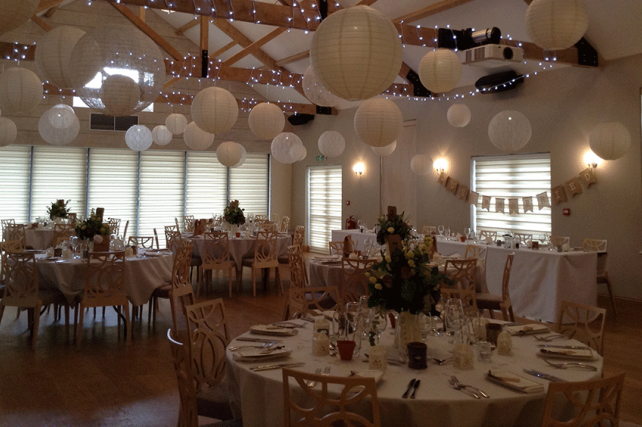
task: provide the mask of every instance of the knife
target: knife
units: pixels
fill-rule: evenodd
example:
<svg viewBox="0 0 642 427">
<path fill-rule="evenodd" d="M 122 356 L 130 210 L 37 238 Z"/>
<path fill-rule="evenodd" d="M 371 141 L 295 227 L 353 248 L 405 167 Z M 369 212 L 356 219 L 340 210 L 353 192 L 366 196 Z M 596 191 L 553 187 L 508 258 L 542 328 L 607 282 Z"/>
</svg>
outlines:
<svg viewBox="0 0 642 427">
<path fill-rule="evenodd" d="M 416 381 L 417 380 L 413 378 L 409 383 L 406 391 L 403 393 L 402 397 L 403 399 L 407 398 L 410 391 L 414 385 Z"/>
<path fill-rule="evenodd" d="M 572 349 L 589 349 L 589 347 L 585 346 L 564 345 L 556 345 L 544 344 L 542 345 L 538 345 L 538 347 L 548 347 L 553 348 Z"/>
<path fill-rule="evenodd" d="M 292 362 L 288 363 L 284 363 L 267 365 L 261 365 L 250 368 L 253 372 L 255 372 L 267 370 L 280 369 L 286 367 L 295 367 L 302 366 L 306 363 L 304 362 Z"/>
<path fill-rule="evenodd" d="M 567 382 L 567 380 L 562 379 L 558 377 L 548 374 L 536 370 L 530 369 L 523 369 L 524 372 L 530 375 L 534 376 L 548 380 L 552 382 Z"/>
<path fill-rule="evenodd" d="M 271 339 L 269 340 L 264 339 L 260 338 L 240 337 L 238 337 L 234 339 L 238 341 L 257 342 L 264 343 L 277 342 L 281 342 L 282 340 Z"/>
</svg>

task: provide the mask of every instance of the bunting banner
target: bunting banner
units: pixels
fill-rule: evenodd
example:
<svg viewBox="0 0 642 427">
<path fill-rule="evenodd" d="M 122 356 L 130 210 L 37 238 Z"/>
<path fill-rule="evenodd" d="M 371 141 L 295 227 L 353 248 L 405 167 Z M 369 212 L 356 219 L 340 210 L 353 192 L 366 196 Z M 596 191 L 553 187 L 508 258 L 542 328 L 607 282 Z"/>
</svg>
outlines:
<svg viewBox="0 0 642 427">
<path fill-rule="evenodd" d="M 529 212 L 533 212 L 533 201 L 531 196 L 527 196 L 529 197 L 523 197 L 522 200 L 523 198 L 524 213 Z"/>
<path fill-rule="evenodd" d="M 595 174 L 592 168 L 588 168 L 586 169 L 580 173 L 580 179 L 586 188 L 590 187 L 590 185 L 597 182 L 595 175 Z"/>
<path fill-rule="evenodd" d="M 470 203 L 468 204 L 477 206 L 477 205 L 479 198 L 479 193 L 472 191 L 469 192 L 468 201 Z"/>
<path fill-rule="evenodd" d="M 518 214 L 519 212 L 519 203 L 517 198 L 509 198 L 508 201 L 509 210 L 509 214 Z"/>
<path fill-rule="evenodd" d="M 579 179 L 575 177 L 565 183 L 564 186 L 567 193 L 571 195 L 571 197 L 575 195 L 576 194 L 581 194 L 583 191 L 580 184 Z"/>
<path fill-rule="evenodd" d="M 542 210 L 545 207 L 551 207 L 550 200 L 546 192 L 542 192 L 544 193 L 541 193 L 536 196 L 538 201 L 538 210 Z"/>
<path fill-rule="evenodd" d="M 567 200 L 563 185 L 560 185 L 556 187 L 551 189 L 553 204 L 556 205 L 562 202 L 566 202 Z"/>
<path fill-rule="evenodd" d="M 482 204 L 481 208 L 490 211 L 490 207 L 491 197 L 489 196 L 482 196 Z"/>
<path fill-rule="evenodd" d="M 470 189 L 466 186 L 460 184 L 457 191 L 457 197 L 461 200 L 462 200 L 466 201 L 468 197 Z"/>
<path fill-rule="evenodd" d="M 505 213 L 505 205 L 504 203 L 505 199 L 503 198 L 495 198 L 495 212 L 498 213 Z"/>
<path fill-rule="evenodd" d="M 448 177 L 446 185 L 447 190 L 451 192 L 455 195 L 456 195 L 458 186 L 458 182 L 454 179 L 452 177 Z"/>
<path fill-rule="evenodd" d="M 437 181 L 438 183 L 443 185 L 446 186 L 447 179 L 448 177 L 445 172 L 441 172 L 438 176 L 438 180 Z"/>
</svg>

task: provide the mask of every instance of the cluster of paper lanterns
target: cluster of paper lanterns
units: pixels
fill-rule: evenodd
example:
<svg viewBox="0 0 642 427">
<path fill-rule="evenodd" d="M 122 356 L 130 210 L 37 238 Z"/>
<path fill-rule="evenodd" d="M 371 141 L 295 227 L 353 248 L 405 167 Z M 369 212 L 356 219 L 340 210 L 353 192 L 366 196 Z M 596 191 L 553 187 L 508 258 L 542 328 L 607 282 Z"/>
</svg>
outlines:
<svg viewBox="0 0 642 427">
<path fill-rule="evenodd" d="M 589 144 L 591 149 L 596 155 L 605 160 L 615 160 L 625 155 L 629 148 L 631 143 L 631 135 L 625 126 L 618 122 L 606 122 L 597 125 L 589 134 Z"/>
<path fill-rule="evenodd" d="M 11 113 L 27 113 L 40 104 L 43 94 L 42 84 L 38 76 L 33 72 L 27 69 L 18 67 L 9 68 L 0 74 L 0 108 L 6 112 Z"/>
<path fill-rule="evenodd" d="M 293 133 L 289 132 L 283 132 L 274 138 L 271 144 L 271 151 L 273 158 L 281 163 L 288 164 L 303 160 L 307 154 L 307 150 L 303 145 L 301 139 Z"/>
<path fill-rule="evenodd" d="M 495 115 L 488 125 L 488 135 L 490 140 L 493 145 L 503 151 L 515 152 L 521 149 L 529 142 L 532 132 L 532 128 L 529 120 L 525 115 L 517 111 L 510 110 L 506 110 Z"/>
<path fill-rule="evenodd" d="M 17 127 L 13 121 L 0 115 L 0 147 L 8 145 L 14 142 L 17 137 Z"/>
<path fill-rule="evenodd" d="M 59 146 L 66 145 L 73 141 L 78 136 L 80 128 L 79 121 L 72 107 L 65 104 L 58 104 L 45 112 L 39 119 L 38 128 L 40 136 L 49 144 Z"/>
<path fill-rule="evenodd" d="M 401 130 L 403 123 L 403 119 L 401 111 L 393 101 L 383 98 L 372 98 L 363 102 L 355 113 L 354 122 L 355 131 L 362 141 L 373 147 L 382 147 L 391 144 L 395 141 Z"/>
<path fill-rule="evenodd" d="M 420 62 L 418 73 L 421 83 L 430 91 L 436 93 L 444 93 L 448 92 L 456 87 L 462 75 L 462 66 L 459 57 L 452 50 L 446 49 L 437 49 L 426 54 Z"/>
<path fill-rule="evenodd" d="M 0 34 L 13 30 L 18 28 L 30 20 L 32 16 L 36 13 L 40 0 L 0 0 L 0 9 L 3 13 L 0 13 Z"/>
<path fill-rule="evenodd" d="M 262 139 L 273 139 L 280 133 L 281 133 L 285 125 L 285 118 L 282 110 L 277 105 L 270 103 L 260 103 L 253 107 L 248 117 L 248 124 L 253 134 Z"/>
<path fill-rule="evenodd" d="M 326 157 L 331 158 L 340 156 L 344 152 L 345 148 L 345 140 L 343 136 L 338 132 L 334 131 L 325 131 L 319 138 L 318 143 L 318 147 L 321 153 Z"/>
<path fill-rule="evenodd" d="M 324 107 L 335 107 L 340 103 L 342 99 L 333 94 L 325 88 L 319 79 L 314 73 L 312 66 L 308 66 L 303 75 L 302 87 L 305 95 L 313 104 Z"/>
<path fill-rule="evenodd" d="M 148 149 L 152 145 L 153 141 L 152 131 L 149 130 L 146 126 L 142 125 L 135 125 L 130 127 L 126 133 L 125 139 L 128 147 L 134 151 L 140 152 Z"/>
<path fill-rule="evenodd" d="M 549 50 L 559 50 L 572 47 L 583 37 L 588 27 L 588 15 L 581 0 L 533 0 L 526 11 L 525 26 L 528 37 L 541 48 Z"/>
<path fill-rule="evenodd" d="M 74 48 L 78 42 L 85 34 L 84 30 L 69 26 L 59 26 L 44 34 L 38 42 L 35 54 L 35 60 L 38 70 L 45 80 L 61 89 L 66 88 L 72 88 L 73 84 L 69 67 L 69 63 Z"/>
</svg>

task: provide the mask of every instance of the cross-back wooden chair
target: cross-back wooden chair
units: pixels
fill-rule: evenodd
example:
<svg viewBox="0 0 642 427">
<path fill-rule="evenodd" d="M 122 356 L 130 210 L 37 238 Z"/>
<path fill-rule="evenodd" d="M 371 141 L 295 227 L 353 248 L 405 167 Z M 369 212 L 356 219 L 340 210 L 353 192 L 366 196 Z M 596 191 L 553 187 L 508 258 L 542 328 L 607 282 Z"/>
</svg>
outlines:
<svg viewBox="0 0 642 427">
<path fill-rule="evenodd" d="M 283 377 L 284 423 L 285 427 L 308 425 L 321 426 L 329 426 L 341 420 L 346 425 L 352 426 L 357 425 L 367 427 L 381 427 L 379 405 L 376 386 L 374 378 L 366 378 L 357 376 L 339 377 L 310 373 L 284 368 L 282 372 Z M 372 415 L 371 419 L 350 410 L 353 405 L 359 407 L 368 406 Z M 337 397 L 330 397 L 328 388 L 342 388 Z M 314 388 L 309 386 L 310 382 L 321 385 Z"/>
<path fill-rule="evenodd" d="M 79 317 L 77 328 L 77 347 L 80 348 L 82 339 L 83 319 L 85 308 L 94 307 L 117 307 L 118 329 L 120 335 L 120 321 L 121 306 L 124 311 L 127 345 L 131 344 L 131 332 L 129 302 L 127 298 L 125 286 L 125 251 L 120 252 L 90 252 L 86 264 L 85 287 L 77 310 Z"/>
<path fill-rule="evenodd" d="M 156 228 L 153 229 L 154 235 L 154 237 L 156 245 L 156 249 L 158 250 L 160 249 L 159 244 L 158 234 L 157 233 Z"/>
<path fill-rule="evenodd" d="M 344 241 L 330 241 L 329 244 L 329 250 L 331 255 L 333 255 L 338 254 L 343 255 L 343 253 Z"/>
<path fill-rule="evenodd" d="M 369 271 L 376 262 L 374 259 L 358 259 L 342 258 L 342 271 L 341 294 L 341 299 L 343 303 L 350 302 L 358 302 L 361 296 L 369 295 L 367 278 L 365 277 L 365 273 Z"/>
<path fill-rule="evenodd" d="M 127 220 L 125 224 L 124 230 L 122 236 L 123 240 L 125 240 L 126 239 L 129 222 L 129 220 Z"/>
<path fill-rule="evenodd" d="M 128 245 L 146 249 L 154 249 L 154 236 L 130 236 L 128 239 Z"/>
<path fill-rule="evenodd" d="M 479 237 L 480 239 L 485 240 L 490 237 L 493 242 L 497 240 L 497 231 L 481 230 L 479 232 Z"/>
<path fill-rule="evenodd" d="M 425 235 L 433 235 L 439 233 L 437 232 L 437 228 L 436 226 L 432 226 L 424 225 L 422 229 L 422 234 Z"/>
<path fill-rule="evenodd" d="M 278 228 L 276 223 L 270 222 L 264 222 L 262 226 L 262 230 L 265 231 L 278 232 Z"/>
<path fill-rule="evenodd" d="M 279 232 L 286 233 L 289 231 L 290 218 L 289 216 L 285 216 L 281 219 L 279 227 Z"/>
<path fill-rule="evenodd" d="M 514 254 L 508 254 L 502 279 L 502 294 L 500 295 L 489 293 L 487 287 L 484 292 L 476 293 L 476 300 L 479 311 L 488 310 L 491 319 L 494 319 L 494 310 L 500 310 L 505 321 L 515 322 L 515 320 L 509 293 L 509 288 L 510 274 L 512 267 L 514 256 Z"/>
<path fill-rule="evenodd" d="M 441 297 L 444 299 L 457 299 L 461 300 L 463 304 L 472 307 L 473 310 L 478 310 L 476 298 L 476 294 L 474 289 L 461 289 L 445 287 L 441 287 Z"/>
<path fill-rule="evenodd" d="M 604 338 L 604 329 L 606 317 L 606 310 L 602 308 L 566 301 L 561 301 L 556 328 L 557 332 L 564 335 L 577 340 L 585 344 L 595 350 L 601 355 L 603 354 Z"/>
<path fill-rule="evenodd" d="M 8 240 L 0 242 L 0 298 L 4 295 L 5 285 L 5 268 L 7 265 L 6 258 L 6 254 L 10 252 L 15 253 L 20 253 L 24 252 L 24 247 L 23 243 L 19 240 Z M 19 318 L 20 312 L 20 308 L 18 308 L 16 318 Z"/>
<path fill-rule="evenodd" d="M 7 223 L 4 227 L 3 234 L 3 241 L 20 241 L 23 247 L 26 248 L 26 240 L 25 229 L 24 224 Z"/>
<path fill-rule="evenodd" d="M 585 238 L 583 242 L 583 250 L 593 252 L 607 252 L 607 240 L 601 239 L 591 239 Z"/>
<path fill-rule="evenodd" d="M 303 257 L 301 246 L 292 245 L 287 247 L 287 255 L 290 272 L 290 288 L 303 288 L 308 285 L 309 281 L 307 273 L 305 261 Z M 289 316 L 289 311 L 290 301 L 286 297 L 283 317 L 285 321 Z"/>
<path fill-rule="evenodd" d="M 326 287 L 314 287 L 300 288 L 290 287 L 289 291 L 288 306 L 288 312 L 284 314 L 284 320 L 318 315 L 319 312 L 335 309 L 340 298 L 338 286 L 328 286 Z M 334 306 L 329 305 L 327 301 L 334 301 Z"/>
<path fill-rule="evenodd" d="M 201 267 L 202 273 L 198 284 L 197 293 L 200 297 L 201 286 L 204 279 L 211 287 L 213 278 L 213 271 L 227 271 L 228 277 L 229 297 L 232 298 L 232 271 L 236 272 L 236 264 L 234 260 L 230 259 L 229 242 L 229 238 L 227 232 L 204 232 L 203 251 L 201 255 L 202 262 Z"/>
<path fill-rule="evenodd" d="M 176 253 L 176 249 L 181 245 L 182 239 L 181 233 L 178 231 L 165 231 L 166 243 L 166 248 L 171 250 L 172 252 Z"/>
<path fill-rule="evenodd" d="M 267 268 L 267 275 L 266 280 L 269 280 L 269 272 L 271 268 L 275 268 L 275 280 L 280 287 L 283 295 L 283 285 L 280 279 L 279 270 L 277 237 L 278 233 L 275 231 L 258 231 L 255 241 L 255 249 L 253 258 L 247 258 L 242 261 L 242 265 L 252 268 L 252 275 L 253 295 L 256 296 L 256 280 L 257 270 L 260 271 Z"/>
<path fill-rule="evenodd" d="M 182 217 L 183 231 L 186 232 L 192 232 L 194 231 L 195 219 L 194 215 L 186 215 Z"/>
<path fill-rule="evenodd" d="M 260 214 L 258 214 L 254 216 L 255 220 L 256 221 L 269 221 L 268 215 Z"/>
<path fill-rule="evenodd" d="M 447 260 L 444 267 L 443 274 L 447 275 L 454 282 L 452 287 L 457 287 L 461 289 L 471 289 L 474 293 L 476 289 L 476 280 L 477 258 L 467 258 L 465 259 L 451 259 Z"/>
<path fill-rule="evenodd" d="M 293 245 L 298 246 L 303 246 L 304 242 L 305 228 L 304 226 L 296 226 L 293 238 Z"/>
<path fill-rule="evenodd" d="M 569 427 L 618 426 L 621 399 L 625 376 L 625 372 L 608 378 L 602 378 L 581 382 L 549 382 L 541 427 Z M 562 404 L 572 406 L 574 416 L 570 419 L 558 419 L 554 416 L 556 407 Z"/>
<path fill-rule="evenodd" d="M 533 240 L 533 234 L 519 233 L 513 233 L 513 241 L 516 241 L 515 240 L 519 243 L 520 247 L 525 248 L 528 246 L 528 242 Z"/>
<path fill-rule="evenodd" d="M 486 245 L 477 245 L 467 244 L 464 253 L 464 258 L 477 258 L 477 267 L 475 271 L 475 284 L 477 292 L 482 292 L 487 291 L 486 271 L 488 248 Z"/>
<path fill-rule="evenodd" d="M 597 284 L 606 284 L 614 315 L 617 315 L 617 311 L 609 277 L 607 270 L 608 259 L 607 246 L 607 240 L 593 239 L 584 239 L 583 244 L 583 250 L 591 252 L 598 252 L 597 257 L 598 266 L 597 267 Z"/>
<path fill-rule="evenodd" d="M 3 240 L 7 240 L 7 238 L 5 235 L 5 233 L 6 225 L 11 224 L 15 224 L 15 219 L 2 219 L 0 221 L 2 233 L 2 238 Z"/>
<path fill-rule="evenodd" d="M 71 224 L 74 228 L 77 221 L 77 213 L 68 213 L 67 217 L 70 224 Z"/>
<path fill-rule="evenodd" d="M 110 231 L 110 234 L 119 235 L 120 227 L 121 220 L 116 218 L 108 218 L 108 223 Z"/>
<path fill-rule="evenodd" d="M 571 245 L 570 244 L 570 237 L 560 236 L 550 236 L 550 242 L 552 246 L 556 248 L 565 244 Z"/>
</svg>

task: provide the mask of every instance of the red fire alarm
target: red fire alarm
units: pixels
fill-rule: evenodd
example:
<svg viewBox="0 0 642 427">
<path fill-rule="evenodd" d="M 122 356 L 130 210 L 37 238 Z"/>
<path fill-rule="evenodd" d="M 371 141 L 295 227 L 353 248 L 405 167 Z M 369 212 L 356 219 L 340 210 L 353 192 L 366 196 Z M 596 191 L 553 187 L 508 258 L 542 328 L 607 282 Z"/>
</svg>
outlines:
<svg viewBox="0 0 642 427">
<path fill-rule="evenodd" d="M 566 216 L 570 216 L 570 209 L 568 208 L 564 208 L 563 211 L 563 215 Z"/>
<path fill-rule="evenodd" d="M 350 206 L 350 200 L 347 200 L 346 203 L 347 206 Z"/>
</svg>

